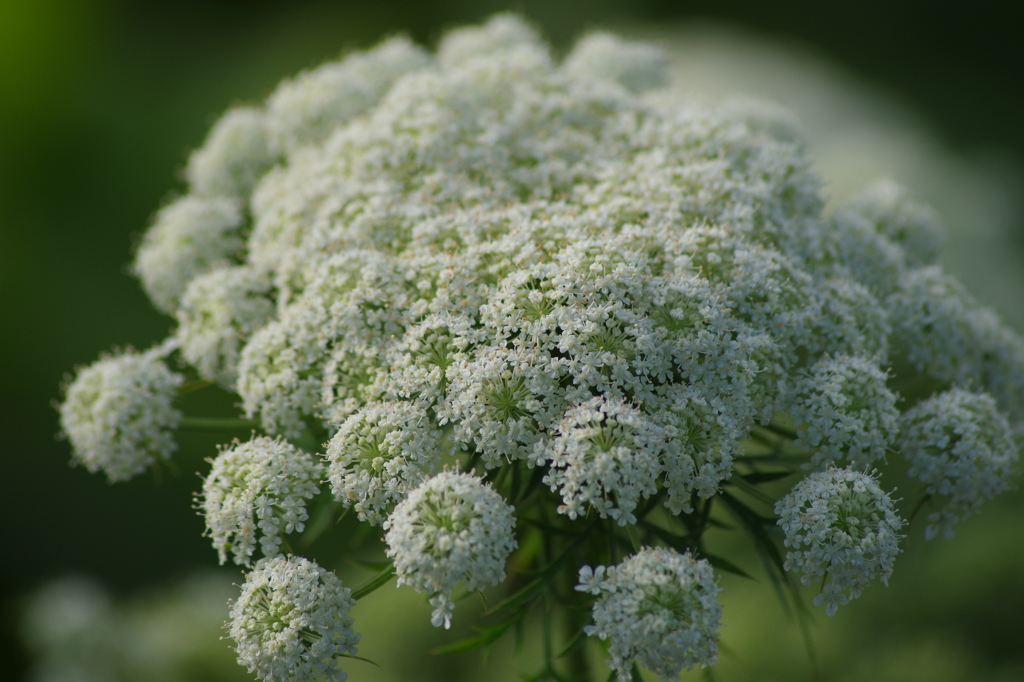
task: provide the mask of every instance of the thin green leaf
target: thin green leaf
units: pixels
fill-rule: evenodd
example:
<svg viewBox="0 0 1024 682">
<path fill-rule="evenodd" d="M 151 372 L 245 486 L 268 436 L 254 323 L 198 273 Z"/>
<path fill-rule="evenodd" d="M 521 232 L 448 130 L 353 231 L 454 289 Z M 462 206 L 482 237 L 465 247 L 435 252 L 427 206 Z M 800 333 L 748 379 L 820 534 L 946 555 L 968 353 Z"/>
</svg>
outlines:
<svg viewBox="0 0 1024 682">
<path fill-rule="evenodd" d="M 749 482 L 742 476 L 737 474 L 732 476 L 725 484 L 734 486 L 753 498 L 773 508 L 776 501 L 754 485 Z"/>
<path fill-rule="evenodd" d="M 733 563 L 719 556 L 703 551 L 702 550 L 701 556 L 706 559 L 714 567 L 727 572 L 735 574 L 748 579 L 756 581 L 757 580 Z"/>
<path fill-rule="evenodd" d="M 754 485 L 780 480 L 793 475 L 794 471 L 785 471 L 783 472 L 756 472 L 743 475 L 742 478 L 747 482 Z"/>
<path fill-rule="evenodd" d="M 351 597 L 357 601 L 373 592 L 389 582 L 396 575 L 392 566 L 389 566 L 376 576 L 357 588 L 352 592 Z"/>
<path fill-rule="evenodd" d="M 381 666 L 375 662 L 370 659 L 353 654 L 343 653 L 345 654 L 339 654 L 339 657 L 348 658 L 358 660 L 369 663 L 374 666 L 380 668 Z"/>
<path fill-rule="evenodd" d="M 560 659 L 573 653 L 580 649 L 586 644 L 587 638 L 584 628 L 581 627 L 562 651 L 555 658 Z"/>
<path fill-rule="evenodd" d="M 477 627 L 477 634 L 451 644 L 433 649 L 430 653 L 436 655 L 456 653 L 472 650 L 484 646 L 488 646 L 494 643 L 507 631 L 520 620 L 520 615 L 493 626 Z"/>
</svg>

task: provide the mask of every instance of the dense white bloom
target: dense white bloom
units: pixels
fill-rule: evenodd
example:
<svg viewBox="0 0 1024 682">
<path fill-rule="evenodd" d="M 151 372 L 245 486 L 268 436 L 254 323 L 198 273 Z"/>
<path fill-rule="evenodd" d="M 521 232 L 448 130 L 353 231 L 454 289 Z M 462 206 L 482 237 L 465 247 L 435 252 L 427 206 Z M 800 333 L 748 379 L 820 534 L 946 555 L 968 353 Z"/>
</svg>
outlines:
<svg viewBox="0 0 1024 682">
<path fill-rule="evenodd" d="M 202 198 L 186 195 L 162 209 L 140 244 L 132 268 L 155 307 L 164 312 L 173 313 L 189 282 L 197 276 L 216 268 L 226 266 L 239 255 L 244 243 L 240 235 L 243 219 L 241 208 L 237 200 L 225 197 Z"/>
<path fill-rule="evenodd" d="M 251 107 L 241 107 L 227 111 L 212 128 L 203 145 L 190 156 L 186 172 L 192 194 L 207 197 L 229 197 L 247 199 L 258 179 L 273 166 L 278 159 L 272 148 L 269 126 L 265 113 L 259 109 Z"/>
<path fill-rule="evenodd" d="M 637 522 L 633 512 L 641 498 L 651 496 L 656 490 L 656 481 L 660 471 L 659 461 L 664 439 L 663 430 L 649 420 L 634 406 L 620 399 L 598 396 L 567 411 L 557 426 L 556 436 L 542 447 L 536 457 L 536 462 L 551 467 L 543 480 L 554 491 L 559 491 L 564 503 L 558 510 L 573 519 L 592 508 L 603 517 L 609 516 L 621 525 Z"/>
<path fill-rule="evenodd" d="M 361 520 L 381 525 L 390 510 L 426 478 L 435 473 L 440 457 L 441 433 L 422 406 L 413 402 L 384 402 L 369 404 L 361 408 L 343 423 L 328 445 L 326 455 L 328 476 L 335 497 L 354 508 Z"/>
<path fill-rule="evenodd" d="M 798 427 L 797 447 L 814 451 L 810 464 L 820 466 L 843 458 L 858 470 L 867 470 L 876 460 L 883 459 L 896 436 L 899 413 L 896 407 L 896 395 L 886 387 L 886 375 L 874 361 L 861 357 L 838 356 L 824 358 L 813 366 L 795 385 L 794 394 L 798 396 L 790 412 Z"/>
<path fill-rule="evenodd" d="M 784 545 L 793 549 L 786 554 L 785 569 L 799 573 L 803 585 L 822 584 L 822 591 L 813 599 L 816 605 L 826 605 L 826 614 L 835 615 L 838 606 L 860 596 L 862 588 L 877 577 L 886 585 L 899 549 L 899 531 L 904 522 L 896 513 L 891 498 L 881 489 L 872 475 L 854 470 L 830 468 L 826 471 L 813 473 L 801 481 L 783 498 L 776 503 L 775 510 L 785 535 Z"/>
<path fill-rule="evenodd" d="M 236 379 L 240 349 L 251 336 L 274 316 L 274 303 L 269 297 L 271 286 L 268 275 L 250 266 L 222 268 L 195 278 L 188 286 L 175 313 L 179 326 L 175 333 L 183 357 L 195 367 L 201 377 L 233 388 Z"/>
<path fill-rule="evenodd" d="M 172 405 L 184 377 L 169 370 L 162 359 L 174 346 L 166 344 L 140 354 L 130 349 L 105 357 L 80 370 L 74 380 L 67 386 L 64 401 L 59 408 L 62 433 L 69 439 L 73 450 L 73 461 L 81 464 L 92 473 L 102 470 L 110 482 L 127 480 L 144 470 L 156 460 L 169 458 L 176 448 L 173 433 L 182 415 Z"/>
<path fill-rule="evenodd" d="M 334 129 L 373 107 L 395 80 L 406 73 L 424 68 L 430 64 L 429 55 L 406 39 L 398 37 L 385 41 L 373 49 L 363 53 L 356 53 L 338 62 L 330 62 L 282 83 L 267 101 L 267 108 L 275 149 L 288 154 L 294 153 L 303 146 L 319 143 L 328 137 Z"/>
<path fill-rule="evenodd" d="M 265 682 L 310 682 L 317 680 L 344 682 L 349 675 L 339 667 L 339 658 L 356 653 L 360 635 L 352 629 L 353 618 L 347 615 L 355 603 L 348 588 L 331 572 L 304 558 L 280 556 L 261 560 L 247 576 L 238 599 L 232 604 L 228 626 L 229 635 L 235 642 L 239 663 Z"/>
<path fill-rule="evenodd" d="M 1004 326 L 993 311 L 982 306 L 965 291 L 961 284 L 935 267 L 926 267 L 908 271 L 902 279 L 900 289 L 889 297 L 894 336 L 907 362 L 927 377 L 942 384 L 952 384 L 965 389 L 979 388 L 993 396 L 1001 409 L 1016 423 L 1024 422 L 1024 341 Z"/>
<path fill-rule="evenodd" d="M 681 673 L 699 663 L 703 666 L 713 665 L 717 659 L 718 628 L 722 610 L 718 602 L 719 588 L 711 565 L 706 561 L 670 549 L 645 547 L 618 565 L 606 569 L 600 565 L 596 571 L 585 565 L 580 571 L 578 590 L 598 595 L 593 610 L 594 623 L 586 627 L 586 633 L 609 642 L 610 664 L 621 682 L 631 679 L 634 662 L 639 662 L 663 680 L 678 680 Z"/>
<path fill-rule="evenodd" d="M 631 91 L 637 93 L 652 89 L 666 86 L 668 82 L 667 60 L 662 52 L 653 46 L 644 43 L 628 42 L 610 33 L 595 32 L 579 40 L 561 66 L 568 74 L 585 78 L 605 79 L 616 82 Z"/>
<path fill-rule="evenodd" d="M 1005 417 L 999 413 L 991 396 L 955 388 L 934 396 L 910 409 L 901 417 L 899 447 L 910 464 L 909 474 L 925 483 L 929 494 L 944 497 L 941 511 L 929 514 L 925 537 L 931 539 L 940 531 L 947 537 L 953 537 L 952 525 L 978 510 L 983 501 L 1012 488 L 1010 478 L 1015 475 L 1019 455 L 1012 431 Z"/>
<path fill-rule="evenodd" d="M 213 462 L 210 474 L 204 479 L 202 494 L 196 498 L 206 523 L 206 534 L 211 537 L 221 563 L 225 563 L 229 550 L 236 564 L 250 565 L 258 530 L 260 546 L 265 557 L 277 556 L 283 533 L 301 532 L 307 519 L 306 502 L 318 492 L 322 468 L 314 457 L 279 438 L 255 437 L 244 443 L 236 441 L 221 452 Z"/>
<path fill-rule="evenodd" d="M 457 66 L 471 59 L 513 49 L 520 46 L 543 48 L 543 44 L 538 34 L 519 17 L 512 14 L 498 14 L 493 16 L 483 25 L 456 28 L 446 33 L 439 45 L 438 52 L 439 61 L 446 66 Z"/>
<path fill-rule="evenodd" d="M 494 490 L 474 475 L 467 473 L 442 472 L 418 485 L 385 521 L 387 554 L 393 560 L 399 586 L 405 584 L 429 595 L 433 610 L 432 625 L 449 627 L 453 603 L 451 593 L 456 584 L 465 579 L 467 590 L 474 591 L 504 581 L 506 559 L 517 545 L 514 535 L 515 520 L 513 508 Z"/>
</svg>

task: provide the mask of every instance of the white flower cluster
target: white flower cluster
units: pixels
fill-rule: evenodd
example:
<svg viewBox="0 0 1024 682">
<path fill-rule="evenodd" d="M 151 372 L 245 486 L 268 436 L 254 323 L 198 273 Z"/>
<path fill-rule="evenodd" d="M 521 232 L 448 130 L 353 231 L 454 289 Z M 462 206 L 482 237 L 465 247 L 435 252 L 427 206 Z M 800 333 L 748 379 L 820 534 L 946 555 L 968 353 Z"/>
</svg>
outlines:
<svg viewBox="0 0 1024 682">
<path fill-rule="evenodd" d="M 178 320 L 172 343 L 200 377 L 237 392 L 243 412 L 271 435 L 228 447 L 214 463 L 199 501 L 220 559 L 250 564 L 258 537 L 264 556 L 235 609 L 255 624 L 237 637 L 241 659 L 266 679 L 343 676 L 331 659 L 354 645 L 347 617 L 307 616 L 322 598 L 343 615 L 349 599 L 334 577 L 303 560 L 277 558 L 282 534 L 304 529 L 306 506 L 326 476 L 335 498 L 369 523 L 382 525 L 399 580 L 430 596 L 434 626 L 449 626 L 456 583 L 474 590 L 500 582 L 515 542 L 515 510 L 475 473 L 440 472 L 444 456 L 511 491 L 526 479 L 528 505 L 553 503 L 563 529 L 582 528 L 587 515 L 629 528 L 661 501 L 673 515 L 694 514 L 753 456 L 776 465 L 793 437 L 813 472 L 775 506 L 787 539 L 787 568 L 824 587 L 817 600 L 832 615 L 870 581 L 890 574 L 902 523 L 869 470 L 891 450 L 902 449 L 931 494 L 949 498 L 931 528 L 945 528 L 1003 489 L 1017 456 L 1011 429 L 1024 430 L 1024 343 L 937 267 L 942 236 L 934 215 L 889 181 L 873 185 L 833 215 L 824 215 L 821 187 L 788 116 L 748 100 L 713 109 L 670 89 L 666 62 L 656 50 L 599 32 L 582 39 L 560 63 L 530 27 L 511 15 L 447 33 L 434 56 L 400 37 L 284 81 L 263 104 L 229 110 L 188 162 L 188 193 L 160 211 L 137 252 L 134 269 L 155 305 Z M 718 589 L 707 561 L 647 548 L 617 567 L 580 573 L 586 590 L 599 596 L 592 633 L 610 640 L 613 666 L 623 680 L 636 660 L 666 678 L 715 659 Z M 171 451 L 177 415 L 170 403 L 181 380 L 152 355 L 123 354 L 84 371 L 68 390 L 61 418 L 80 462 L 119 481 Z M 328 441 L 323 464 L 283 439 Z"/>
<path fill-rule="evenodd" d="M 814 452 L 810 464 L 821 466 L 844 458 L 857 469 L 866 470 L 876 461 L 884 458 L 886 452 L 892 445 L 897 433 L 899 413 L 896 407 L 896 395 L 886 387 L 886 376 L 876 363 L 865 358 L 840 356 L 835 358 L 827 357 L 815 364 L 796 384 L 794 392 L 799 397 L 791 409 L 792 418 L 799 426 L 799 436 L 794 445 Z"/>
<path fill-rule="evenodd" d="M 1011 428 L 1005 417 L 999 413 L 992 397 L 986 394 L 978 394 L 954 388 L 933 397 L 913 407 L 901 417 L 900 449 L 910 464 L 909 474 L 925 483 L 929 494 L 945 498 L 941 511 L 930 514 L 925 536 L 930 539 L 940 531 L 948 538 L 953 536 L 952 525 L 977 511 L 983 500 L 988 499 L 1011 488 L 1010 478 L 1017 473 L 1016 466 L 1019 457 Z"/>
<path fill-rule="evenodd" d="M 800 573 L 801 582 L 806 585 L 822 583 L 822 590 L 814 599 L 816 605 L 826 605 L 826 614 L 835 615 L 838 606 L 860 596 L 862 588 L 877 577 L 886 585 L 899 549 L 899 531 L 904 522 L 896 514 L 892 500 L 871 475 L 854 470 L 830 468 L 826 471 L 813 473 L 798 483 L 774 508 L 779 517 L 778 523 L 785 533 L 785 545 L 795 550 L 787 553 L 785 568 Z"/>
<path fill-rule="evenodd" d="M 71 443 L 74 461 L 83 465 L 91 472 L 103 471 L 110 482 L 125 481 L 143 471 L 156 460 L 169 458 L 176 448 L 173 433 L 182 415 L 172 405 L 184 377 L 169 370 L 162 359 L 171 349 L 165 344 L 143 353 L 127 350 L 102 358 L 88 367 L 80 369 L 76 377 L 66 388 L 65 399 L 59 408 L 62 433 Z"/>
<path fill-rule="evenodd" d="M 505 577 L 505 561 L 516 546 L 514 535 L 515 522 L 514 511 L 498 493 L 475 476 L 467 473 L 443 472 L 426 480 L 401 502 L 384 524 L 386 531 L 387 555 L 393 559 L 399 585 L 408 584 L 418 591 L 427 593 L 433 606 L 432 624 L 449 628 L 454 603 L 450 595 L 457 583 L 464 580 L 469 592 L 500 583 Z"/>
<path fill-rule="evenodd" d="M 306 502 L 317 494 L 323 467 L 313 457 L 284 440 L 265 437 L 255 437 L 246 443 L 236 442 L 221 452 L 213 462 L 210 473 L 204 480 L 202 492 L 197 500 L 206 524 L 206 534 L 211 537 L 222 565 L 231 551 L 235 563 L 248 566 L 255 548 L 257 529 L 260 533 L 259 544 L 265 557 L 274 557 L 279 551 L 282 533 L 301 532 L 307 519 Z"/>
<path fill-rule="evenodd" d="M 381 525 L 390 510 L 426 478 L 435 473 L 440 457 L 441 432 L 432 422 L 423 408 L 414 402 L 373 403 L 363 407 L 344 422 L 326 448 L 327 472 L 336 498 L 354 507 L 360 519 Z"/>
<path fill-rule="evenodd" d="M 621 525 L 637 522 L 632 513 L 641 497 L 655 493 L 661 446 L 664 437 L 661 429 L 646 420 L 636 408 L 621 399 L 598 396 L 568 411 L 557 427 L 557 435 L 536 459 L 538 464 L 549 464 L 550 470 L 543 480 L 554 490 L 559 490 L 564 501 L 559 510 L 574 519 L 591 507 L 603 517 L 609 516 Z"/>
<path fill-rule="evenodd" d="M 241 347 L 252 333 L 266 324 L 275 314 L 274 301 L 270 298 L 271 284 L 267 274 L 248 266 L 239 266 L 218 269 L 193 279 L 187 287 L 175 315 L 179 324 L 176 335 L 182 355 L 204 379 L 218 382 L 229 388 L 233 388 L 237 377 L 237 366 Z"/>
<path fill-rule="evenodd" d="M 328 682 L 344 682 L 349 675 L 339 667 L 338 658 L 356 653 L 360 635 L 352 629 L 353 618 L 346 614 L 355 604 L 350 592 L 334 574 L 303 558 L 278 556 L 261 560 L 247 576 L 239 597 L 230 608 L 229 636 L 235 641 L 238 661 L 265 682 L 292 682 L 296 680 L 324 680 Z"/>
<path fill-rule="evenodd" d="M 663 680 L 678 680 L 681 673 L 699 663 L 703 666 L 713 665 L 717 659 L 718 629 L 722 611 L 718 601 L 719 590 L 712 567 L 708 562 L 670 549 L 646 547 L 616 566 L 607 569 L 600 565 L 595 571 L 586 565 L 580 570 L 578 590 L 599 596 L 593 607 L 594 624 L 587 626 L 586 633 L 609 642 L 610 664 L 621 682 L 633 679 L 632 668 L 637 660 Z"/>
</svg>

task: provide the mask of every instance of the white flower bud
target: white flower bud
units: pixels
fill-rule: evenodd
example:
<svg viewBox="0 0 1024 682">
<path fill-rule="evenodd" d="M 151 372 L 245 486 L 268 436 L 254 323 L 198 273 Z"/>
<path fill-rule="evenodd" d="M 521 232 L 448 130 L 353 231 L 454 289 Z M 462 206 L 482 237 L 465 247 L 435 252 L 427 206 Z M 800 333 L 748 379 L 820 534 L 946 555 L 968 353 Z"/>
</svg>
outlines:
<svg viewBox="0 0 1024 682">
<path fill-rule="evenodd" d="M 396 508 L 384 524 L 386 531 L 387 555 L 393 559 L 399 585 L 406 584 L 429 596 L 434 609 L 432 617 L 432 625 L 449 627 L 452 607 L 451 594 L 457 583 L 466 580 L 466 589 L 472 591 L 496 584 L 505 579 L 505 562 L 517 544 L 514 537 L 515 519 L 513 510 L 496 491 L 472 474 L 443 472 L 419 484 Z"/>
<path fill-rule="evenodd" d="M 103 471 L 110 482 L 125 481 L 143 471 L 156 460 L 169 458 L 176 448 L 173 433 L 182 415 L 172 405 L 184 377 L 169 370 L 162 360 L 169 348 L 165 345 L 140 354 L 129 349 L 112 356 L 106 356 L 80 371 L 67 387 L 64 401 L 59 408 L 62 431 L 73 447 L 73 462 L 83 464 L 89 472 Z"/>
<path fill-rule="evenodd" d="M 929 515 L 925 535 L 930 539 L 941 531 L 945 537 L 953 537 L 952 525 L 978 510 L 982 502 L 1012 488 L 1010 480 L 1017 472 L 1016 467 L 1019 455 L 1012 431 L 1005 417 L 999 413 L 991 396 L 953 388 L 912 407 L 901 417 L 899 447 L 910 464 L 909 474 L 925 483 L 929 494 L 941 497 L 943 506 L 940 511 Z"/>
<path fill-rule="evenodd" d="M 186 196 L 168 205 L 159 212 L 154 223 L 145 235 L 136 255 L 132 268 L 155 307 L 163 312 L 174 313 L 181 296 L 192 279 L 213 269 L 226 266 L 239 255 L 243 247 L 243 241 L 239 233 L 243 222 L 242 212 L 237 201 L 226 197 L 206 198 Z"/>
<path fill-rule="evenodd" d="M 718 599 L 719 588 L 711 565 L 706 561 L 670 549 L 645 547 L 618 565 L 608 568 L 600 566 L 594 571 L 586 565 L 580 571 L 580 585 L 575 589 L 599 595 L 593 607 L 594 623 L 586 628 L 586 634 L 608 641 L 609 665 L 615 671 L 620 682 L 632 680 L 632 667 L 636 661 L 664 680 L 678 680 L 680 673 L 699 663 L 702 667 L 714 665 L 717 660 L 718 627 L 722 612 Z"/>
<path fill-rule="evenodd" d="M 822 466 L 844 458 L 857 470 L 865 470 L 884 457 L 896 437 L 898 413 L 895 394 L 886 386 L 886 375 L 875 362 L 862 357 L 837 356 L 825 358 L 817 363 L 794 385 L 793 392 L 797 396 L 790 414 L 798 426 L 798 438 L 794 444 L 798 448 L 815 451 L 810 462 L 814 466 Z"/>
<path fill-rule="evenodd" d="M 561 66 L 569 76 L 610 80 L 635 93 L 662 87 L 668 84 L 668 62 L 662 51 L 648 44 L 626 41 L 610 33 L 594 32 L 579 40 Z"/>
<path fill-rule="evenodd" d="M 261 549 L 266 558 L 278 555 L 283 534 L 302 531 L 307 519 L 306 502 L 318 493 L 322 467 L 315 458 L 283 440 L 254 436 L 249 442 L 235 442 L 221 452 L 213 462 L 209 475 L 204 479 L 202 493 L 197 496 L 198 507 L 205 520 L 207 534 L 212 540 L 222 565 L 230 552 L 236 564 L 248 566 L 251 562 L 258 536 Z"/>
<path fill-rule="evenodd" d="M 234 640 L 239 663 L 264 682 L 291 682 L 321 680 L 328 682 L 344 682 L 348 676 L 340 667 L 340 657 L 356 654 L 360 635 L 352 629 L 353 618 L 347 615 L 355 603 L 348 588 L 331 572 L 304 558 L 280 556 L 261 560 L 247 576 L 239 597 L 231 606 L 228 634 Z"/>
<path fill-rule="evenodd" d="M 186 174 L 192 194 L 207 197 L 226 197 L 247 200 L 259 178 L 275 164 L 277 157 L 272 149 L 269 127 L 265 114 L 261 110 L 249 107 L 241 107 L 227 111 L 212 128 L 202 147 L 196 150 L 189 159 Z"/>
<path fill-rule="evenodd" d="M 381 525 L 390 510 L 425 479 L 435 473 L 440 458 L 441 434 L 421 405 L 412 402 L 371 403 L 361 408 L 343 423 L 328 445 L 326 455 L 328 474 L 335 497 L 356 510 L 360 519 Z"/>
<path fill-rule="evenodd" d="M 255 332 L 273 318 L 275 310 L 271 297 L 271 286 L 267 274 L 251 267 L 243 266 L 222 268 L 195 278 L 186 289 L 175 315 L 179 324 L 175 337 L 179 342 L 182 356 L 197 369 L 200 376 L 232 388 L 237 377 L 237 368 L 241 348 Z"/>
<path fill-rule="evenodd" d="M 783 498 L 776 503 L 775 512 L 780 517 L 778 523 L 785 533 L 785 545 L 793 550 L 786 554 L 785 569 L 798 573 L 804 585 L 823 584 L 822 591 L 813 599 L 816 605 L 826 605 L 826 614 L 835 615 L 838 606 L 860 596 L 862 589 L 876 577 L 886 584 L 899 550 L 899 531 L 904 522 L 897 516 L 891 498 L 878 485 L 873 476 L 851 469 L 831 469 L 813 473 L 801 481 Z"/>
</svg>

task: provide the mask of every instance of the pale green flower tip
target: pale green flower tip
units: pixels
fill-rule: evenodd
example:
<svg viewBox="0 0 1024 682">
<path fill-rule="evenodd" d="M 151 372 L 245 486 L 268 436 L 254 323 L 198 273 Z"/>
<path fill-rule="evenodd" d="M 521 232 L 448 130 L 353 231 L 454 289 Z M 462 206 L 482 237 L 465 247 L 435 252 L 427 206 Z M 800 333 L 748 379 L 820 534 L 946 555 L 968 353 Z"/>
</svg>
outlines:
<svg viewBox="0 0 1024 682">
<path fill-rule="evenodd" d="M 247 576 L 239 597 L 231 606 L 228 628 L 229 637 L 234 640 L 239 663 L 264 682 L 292 682 L 320 680 L 324 682 L 345 682 L 348 676 L 339 666 L 341 657 L 356 654 L 360 636 L 352 627 L 354 620 L 348 613 L 355 604 L 350 591 L 335 574 L 302 557 L 278 556 L 261 560 Z"/>
<path fill-rule="evenodd" d="M 251 107 L 241 107 L 227 111 L 214 125 L 203 144 L 190 157 L 185 173 L 193 194 L 206 197 L 221 196 L 247 200 L 257 182 L 278 160 L 272 148 L 269 125 L 265 114 L 262 110 Z"/>
<path fill-rule="evenodd" d="M 73 448 L 72 463 L 82 465 L 92 473 L 102 471 L 111 483 L 127 480 L 142 472 L 157 460 L 169 458 L 176 448 L 173 434 L 182 415 L 172 405 L 184 377 L 169 370 L 162 358 L 172 348 L 166 343 L 144 353 L 127 350 L 104 357 L 80 371 L 67 388 L 64 402 L 59 406 L 61 429 Z"/>
<path fill-rule="evenodd" d="M 132 268 L 133 273 L 140 279 L 144 289 L 156 308 L 166 313 L 174 312 L 183 293 L 192 279 L 213 269 L 226 266 L 239 256 L 244 244 L 240 231 L 244 220 L 241 205 L 237 200 L 225 197 L 199 197 L 190 195 L 181 198 L 161 209 L 138 249 Z"/>
<path fill-rule="evenodd" d="M 485 56 L 490 56 L 524 47 L 547 52 L 547 48 L 536 31 L 517 15 L 509 13 L 493 15 L 485 24 L 453 29 L 444 35 L 437 49 L 438 59 L 441 65 L 448 67 L 459 66 L 472 59 Z"/>
<path fill-rule="evenodd" d="M 664 680 L 677 680 L 681 673 L 699 664 L 704 668 L 717 662 L 718 634 L 722 612 L 718 598 L 719 588 L 713 569 L 708 561 L 665 548 L 645 547 L 618 565 L 607 568 L 600 566 L 595 570 L 586 565 L 580 571 L 580 582 L 576 590 L 598 595 L 593 607 L 594 623 L 585 629 L 586 634 L 608 642 L 609 664 L 622 682 L 632 679 L 631 671 L 635 663 L 641 664 Z"/>
<path fill-rule="evenodd" d="M 639 42 L 627 41 L 607 32 L 594 32 L 580 39 L 562 64 L 563 71 L 572 77 L 613 81 L 632 92 L 637 93 L 664 87 L 669 84 L 668 60 L 662 51 L 655 46 Z"/>
</svg>

